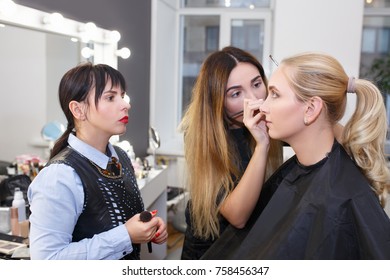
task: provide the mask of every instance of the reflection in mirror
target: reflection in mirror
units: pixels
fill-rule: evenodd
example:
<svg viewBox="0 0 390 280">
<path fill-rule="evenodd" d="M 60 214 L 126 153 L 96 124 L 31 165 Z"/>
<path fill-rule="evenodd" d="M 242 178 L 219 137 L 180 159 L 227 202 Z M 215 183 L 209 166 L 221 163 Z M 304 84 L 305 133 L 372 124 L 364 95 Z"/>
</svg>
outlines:
<svg viewBox="0 0 390 280">
<path fill-rule="evenodd" d="M 3 41 L 0 45 L 0 75 L 2 79 L 2 90 L 3 102 L 0 102 L 0 115 L 3 121 L 0 125 L 1 131 L 8 131 L 10 137 L 1 137 L 0 142 L 1 147 L 10 147 L 1 153 L 1 159 L 12 160 L 16 155 L 28 153 L 38 154 L 47 143 L 41 140 L 40 132 L 43 125 L 52 120 L 58 120 L 63 123 L 67 123 L 58 102 L 58 87 L 60 79 L 65 72 L 76 65 L 81 61 L 80 52 L 83 43 L 71 41 L 69 37 L 57 34 L 47 33 L 9 25 L 5 25 L 0 31 L 0 37 Z"/>
<path fill-rule="evenodd" d="M 159 133 L 152 127 L 150 127 L 149 130 L 149 146 L 151 150 L 152 148 L 153 154 L 153 167 L 158 170 L 158 166 L 156 156 L 156 150 L 160 147 L 161 143 Z"/>
<path fill-rule="evenodd" d="M 47 141 L 56 141 L 65 131 L 65 126 L 61 123 L 57 121 L 53 121 L 46 124 L 44 126 L 41 131 L 42 138 Z"/>
<path fill-rule="evenodd" d="M 88 47 L 94 50 L 93 56 L 88 59 L 94 63 L 106 63 L 117 69 L 117 57 L 115 53 L 117 49 L 117 41 L 110 41 L 109 37 L 112 31 L 97 28 L 96 39 L 85 41 L 85 33 L 82 29 L 86 24 L 67 19 L 63 19 L 57 31 L 55 24 L 49 24 L 43 19 L 50 14 L 16 4 L 18 11 L 11 16 L 0 12 L 0 62 L 1 91 L 2 100 L 0 104 L 0 131 L 5 132 L 0 139 L 0 160 L 14 161 L 17 155 L 26 154 L 32 154 L 45 158 L 49 143 L 43 140 L 40 133 L 42 128 L 45 124 L 56 120 L 66 125 L 66 120 L 59 105 L 58 96 L 58 87 L 60 80 L 64 73 L 81 62 L 87 60 L 81 56 L 81 48 Z"/>
<path fill-rule="evenodd" d="M 46 149 L 45 158 L 49 158 L 52 149 L 56 140 L 61 137 L 61 136 L 65 131 L 65 126 L 61 123 L 57 121 L 51 121 L 53 122 L 49 122 L 44 125 L 41 131 L 41 135 L 43 139 L 49 143 L 48 149 Z"/>
</svg>

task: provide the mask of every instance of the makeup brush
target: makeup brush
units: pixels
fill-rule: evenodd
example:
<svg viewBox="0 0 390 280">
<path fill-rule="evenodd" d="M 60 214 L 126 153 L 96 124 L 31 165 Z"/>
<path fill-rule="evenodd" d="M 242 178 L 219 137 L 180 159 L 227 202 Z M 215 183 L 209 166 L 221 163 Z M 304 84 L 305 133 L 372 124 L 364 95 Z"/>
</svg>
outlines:
<svg viewBox="0 0 390 280">
<path fill-rule="evenodd" d="M 239 117 L 239 116 L 243 115 L 243 110 L 240 111 L 235 113 L 230 116 L 230 118 L 234 119 L 235 118 Z M 254 115 L 255 115 L 260 112 L 262 111 L 260 110 L 256 110 L 254 111 Z"/>
<path fill-rule="evenodd" d="M 144 210 L 146 211 L 141 212 L 140 215 L 140 221 L 145 222 L 143 223 L 148 222 L 152 219 L 152 214 L 148 211 Z M 147 244 L 149 253 L 152 253 L 152 245 L 150 241 Z"/>
<path fill-rule="evenodd" d="M 242 115 L 243 115 L 243 110 L 240 111 L 235 113 L 230 116 L 230 118 L 234 118 L 233 119 Z"/>
</svg>

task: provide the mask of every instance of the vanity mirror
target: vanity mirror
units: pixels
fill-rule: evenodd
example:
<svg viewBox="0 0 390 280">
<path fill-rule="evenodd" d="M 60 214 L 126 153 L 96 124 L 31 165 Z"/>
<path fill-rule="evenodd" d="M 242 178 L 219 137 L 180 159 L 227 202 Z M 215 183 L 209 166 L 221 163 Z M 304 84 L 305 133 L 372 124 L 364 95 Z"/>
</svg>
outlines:
<svg viewBox="0 0 390 280">
<path fill-rule="evenodd" d="M 154 127 L 149 127 L 149 146 L 151 150 L 152 148 L 153 154 L 153 167 L 158 170 L 158 166 L 156 156 L 156 150 L 161 146 L 161 142 L 159 134 Z"/>
<path fill-rule="evenodd" d="M 66 71 L 75 66 L 82 61 L 88 60 L 94 63 L 105 63 L 117 68 L 117 43 L 120 37 L 119 32 L 102 29 L 91 23 L 83 23 L 67 19 L 56 13 L 51 14 L 15 4 L 12 9 L 5 9 L 3 3 L 13 2 L 9 0 L 0 0 L 0 63 L 0 79 L 1 83 L 0 92 L 1 97 L 0 108 L 0 129 L 1 133 L 0 142 L 0 160 L 13 161 L 18 154 L 32 154 L 42 157 L 49 144 L 41 138 L 41 129 L 48 122 L 57 121 L 66 125 L 66 121 L 59 104 L 57 91 L 60 79 Z"/>
</svg>

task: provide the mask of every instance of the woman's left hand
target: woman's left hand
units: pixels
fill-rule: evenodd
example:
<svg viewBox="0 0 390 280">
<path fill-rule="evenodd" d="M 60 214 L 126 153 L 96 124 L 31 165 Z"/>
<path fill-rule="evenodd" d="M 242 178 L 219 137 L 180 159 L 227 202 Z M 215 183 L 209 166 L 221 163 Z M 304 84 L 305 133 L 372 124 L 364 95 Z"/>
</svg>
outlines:
<svg viewBox="0 0 390 280">
<path fill-rule="evenodd" d="M 159 217 L 155 217 L 152 219 L 158 219 L 157 230 L 153 239 L 151 240 L 153 243 L 160 244 L 165 243 L 168 237 L 168 235 L 167 228 L 165 222 Z"/>
</svg>

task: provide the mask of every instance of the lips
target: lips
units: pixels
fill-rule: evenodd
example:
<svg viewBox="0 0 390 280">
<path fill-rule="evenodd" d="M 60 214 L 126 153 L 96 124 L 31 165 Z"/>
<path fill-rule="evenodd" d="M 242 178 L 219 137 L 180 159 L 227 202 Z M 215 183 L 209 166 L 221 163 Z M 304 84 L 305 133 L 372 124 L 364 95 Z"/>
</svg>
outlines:
<svg viewBox="0 0 390 280">
<path fill-rule="evenodd" d="M 119 121 L 125 124 L 129 123 L 128 122 L 128 116 L 124 116 L 126 117 L 121 118 Z"/>
</svg>

